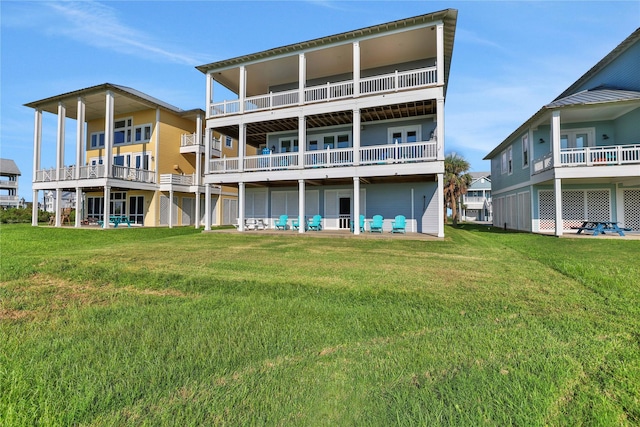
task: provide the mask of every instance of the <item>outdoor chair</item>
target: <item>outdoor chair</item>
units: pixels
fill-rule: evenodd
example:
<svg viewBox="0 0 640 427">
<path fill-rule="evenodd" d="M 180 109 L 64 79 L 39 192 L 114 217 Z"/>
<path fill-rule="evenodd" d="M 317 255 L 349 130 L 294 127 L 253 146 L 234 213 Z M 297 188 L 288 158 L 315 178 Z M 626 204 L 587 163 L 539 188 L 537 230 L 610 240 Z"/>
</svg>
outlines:
<svg viewBox="0 0 640 427">
<path fill-rule="evenodd" d="M 382 215 L 374 215 L 372 221 L 369 222 L 370 233 L 371 232 L 377 232 L 382 233 L 384 219 Z"/>
<path fill-rule="evenodd" d="M 365 217 L 364 215 L 360 215 L 359 218 L 359 223 L 360 231 L 363 232 L 365 231 Z M 354 231 L 354 227 L 353 222 L 350 228 L 352 233 Z"/>
<path fill-rule="evenodd" d="M 288 215 L 280 215 L 280 216 L 279 220 L 275 222 L 275 225 L 276 229 L 288 230 L 287 220 L 288 222 Z"/>
<path fill-rule="evenodd" d="M 401 215 L 397 215 L 394 221 L 392 221 L 392 228 L 391 232 L 394 233 L 406 233 L 405 226 L 406 228 L 406 220 L 405 216 Z"/>
<path fill-rule="evenodd" d="M 321 231 L 322 229 L 322 216 L 320 215 L 314 215 L 310 222 L 309 221 L 308 228 L 310 230 L 317 231 Z"/>
<path fill-rule="evenodd" d="M 297 216 L 296 218 L 292 220 L 292 226 L 291 224 L 292 230 L 299 230 L 299 220 Z"/>
</svg>

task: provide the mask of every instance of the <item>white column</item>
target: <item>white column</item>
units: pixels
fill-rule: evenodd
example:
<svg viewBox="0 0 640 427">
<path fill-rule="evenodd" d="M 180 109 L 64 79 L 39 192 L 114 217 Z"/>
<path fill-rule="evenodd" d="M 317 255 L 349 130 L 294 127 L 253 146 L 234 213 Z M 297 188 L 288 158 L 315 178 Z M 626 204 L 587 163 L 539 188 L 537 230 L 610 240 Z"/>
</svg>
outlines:
<svg viewBox="0 0 640 427">
<path fill-rule="evenodd" d="M 39 195 L 38 194 L 38 190 L 33 190 L 33 194 L 32 213 L 32 221 L 31 225 L 34 226 L 38 226 L 38 215 L 39 211 L 38 206 L 38 199 Z"/>
<path fill-rule="evenodd" d="M 444 174 L 439 172 L 437 175 L 437 192 L 435 197 L 437 197 L 438 225 L 438 237 L 444 237 L 444 219 L 445 221 L 444 212 L 444 194 L 443 190 Z"/>
<path fill-rule="evenodd" d="M 555 236 L 562 236 L 563 232 L 562 202 L 562 186 L 560 178 L 555 178 L 554 181 L 555 210 Z"/>
<path fill-rule="evenodd" d="M 169 204 L 170 208 L 169 213 L 169 228 L 173 228 L 173 224 L 174 220 L 173 216 L 174 206 L 174 192 L 171 188 L 169 191 Z"/>
<path fill-rule="evenodd" d="M 441 23 L 436 26 L 436 37 L 437 51 L 436 55 L 437 61 L 437 83 L 440 85 L 444 85 L 444 71 L 445 67 L 444 60 L 444 25 Z"/>
<path fill-rule="evenodd" d="M 57 180 L 62 180 L 63 176 L 64 158 L 65 130 L 66 106 L 61 102 L 58 103 L 57 122 L 57 134 L 56 157 Z"/>
<path fill-rule="evenodd" d="M 199 113 L 196 118 L 196 130 L 195 135 L 197 143 L 198 150 L 196 152 L 196 176 L 195 185 L 201 185 L 202 181 L 201 162 L 201 154 L 199 150 L 200 145 L 202 142 L 202 118 Z"/>
<path fill-rule="evenodd" d="M 240 66 L 239 73 L 239 112 L 240 114 L 244 113 L 244 108 L 246 93 L 246 70 L 245 66 Z"/>
<path fill-rule="evenodd" d="M 244 225 L 245 215 L 245 182 L 238 182 L 238 195 L 239 199 L 238 204 L 238 216 L 239 214 L 238 223 L 238 231 L 245 231 Z"/>
<path fill-rule="evenodd" d="M 353 97 L 359 97 L 360 93 L 360 69 L 361 65 L 360 54 L 360 49 L 359 42 L 354 42 L 353 45 Z"/>
<path fill-rule="evenodd" d="M 444 125 L 445 127 L 444 118 L 444 98 L 438 98 L 436 102 L 436 131 L 437 153 L 437 160 L 444 161 Z"/>
<path fill-rule="evenodd" d="M 560 167 L 560 158 L 561 145 L 560 140 L 561 134 L 560 129 L 561 125 L 560 120 L 560 110 L 555 110 L 557 111 L 553 111 L 551 121 L 551 149 L 553 156 L 553 167 Z"/>
<path fill-rule="evenodd" d="M 299 101 L 299 105 L 303 105 L 305 101 L 305 97 L 306 75 L 306 58 L 304 52 L 299 55 L 299 75 L 298 79 L 299 79 L 298 85 L 299 95 L 298 93 Z"/>
<path fill-rule="evenodd" d="M 105 185 L 104 190 L 104 195 L 103 218 L 103 228 L 109 228 L 110 212 L 110 187 Z"/>
<path fill-rule="evenodd" d="M 353 112 L 353 157 L 354 165 L 359 165 L 360 158 L 361 136 L 361 114 L 359 109 L 354 109 Z"/>
<path fill-rule="evenodd" d="M 211 115 L 211 105 L 213 102 L 213 79 L 210 71 L 206 75 L 206 104 L 205 102 L 206 108 L 206 117 L 212 116 Z"/>
<path fill-rule="evenodd" d="M 200 224 L 200 194 L 199 190 L 196 190 L 195 195 L 195 228 L 199 230 Z"/>
<path fill-rule="evenodd" d="M 211 207 L 212 209 L 211 202 L 211 184 L 206 183 L 208 184 L 205 184 L 205 226 L 204 230 L 206 231 L 210 231 L 211 229 Z"/>
<path fill-rule="evenodd" d="M 355 236 L 360 234 L 360 222 L 359 218 L 361 213 L 360 210 L 360 177 L 353 177 L 354 196 L 353 196 L 354 212 L 353 228 Z"/>
<path fill-rule="evenodd" d="M 61 225 L 61 207 L 62 191 L 59 187 L 56 190 L 56 199 L 54 204 L 55 226 L 56 227 L 60 227 Z"/>
<path fill-rule="evenodd" d="M 299 168 L 304 169 L 304 160 L 306 148 L 306 118 L 303 114 L 298 117 L 298 143 L 299 147 L 298 158 L 298 164 Z"/>
<path fill-rule="evenodd" d="M 75 179 L 80 179 L 80 168 L 83 164 L 83 153 L 86 148 L 85 141 L 85 136 L 84 132 L 85 128 L 85 105 L 83 97 L 78 97 L 77 102 L 77 118 L 76 141 L 76 154 L 75 175 Z"/>
<path fill-rule="evenodd" d="M 244 160 L 246 149 L 246 124 L 242 123 L 239 126 L 239 139 L 238 143 L 239 171 L 242 172 L 244 171 Z"/>
<path fill-rule="evenodd" d="M 41 156 L 42 134 L 42 110 L 36 108 L 34 119 L 34 146 L 33 169 L 34 182 L 38 171 L 41 167 Z"/>
<path fill-rule="evenodd" d="M 103 162 L 105 169 L 105 177 L 111 177 L 112 154 L 114 131 L 114 96 L 111 91 L 107 91 L 105 98 L 105 144 Z M 105 226 L 108 224 L 108 211 L 106 214 Z M 106 187 L 105 188 L 105 195 L 106 193 Z"/>
<path fill-rule="evenodd" d="M 78 229 L 81 225 L 81 222 L 83 214 L 81 209 L 82 203 L 82 190 L 80 187 L 76 187 L 75 192 L 76 190 L 76 196 L 75 217 L 75 222 L 74 226 Z"/>
<path fill-rule="evenodd" d="M 205 153 L 204 160 L 205 158 L 204 167 L 204 172 L 207 176 L 210 172 L 211 150 L 211 140 L 213 137 L 213 131 L 206 127 L 205 132 Z"/>
<path fill-rule="evenodd" d="M 298 220 L 299 228 L 298 233 L 304 233 L 306 228 L 305 217 L 306 213 L 305 212 L 305 181 L 302 179 L 298 180 L 299 187 L 298 191 L 299 201 L 299 211 Z"/>
<path fill-rule="evenodd" d="M 159 159 L 160 147 L 160 116 L 161 112 L 159 106 L 156 110 L 156 114 L 155 131 L 154 133 L 155 137 L 155 149 L 153 170 L 155 175 L 155 181 L 156 183 L 160 182 L 159 170 L 158 166 L 160 158 Z"/>
</svg>

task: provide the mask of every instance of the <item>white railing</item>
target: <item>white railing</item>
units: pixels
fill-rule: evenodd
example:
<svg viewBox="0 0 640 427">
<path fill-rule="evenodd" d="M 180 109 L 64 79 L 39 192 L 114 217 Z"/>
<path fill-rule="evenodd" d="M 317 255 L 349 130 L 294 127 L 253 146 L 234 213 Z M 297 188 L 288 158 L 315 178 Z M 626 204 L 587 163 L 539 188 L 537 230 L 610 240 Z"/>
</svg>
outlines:
<svg viewBox="0 0 640 427">
<path fill-rule="evenodd" d="M 221 138 L 216 138 L 212 136 L 211 139 L 211 148 L 212 152 L 215 151 L 220 152 L 222 149 L 222 142 Z"/>
<path fill-rule="evenodd" d="M 131 181 L 150 183 L 155 183 L 155 172 L 147 170 L 134 168 L 123 166 L 113 165 L 111 178 L 121 179 Z M 75 174 L 76 170 L 76 166 L 68 166 L 60 169 L 60 175 L 58 175 L 58 169 L 54 168 L 38 170 L 36 172 L 34 182 L 49 182 L 75 180 L 76 176 Z M 86 165 L 79 167 L 79 179 L 96 179 L 105 177 L 105 165 Z"/>
<path fill-rule="evenodd" d="M 191 133 L 193 134 L 182 134 L 181 137 L 181 147 L 184 147 L 200 145 L 200 146 L 204 145 L 204 141 L 202 138 L 199 142 L 195 133 Z"/>
<path fill-rule="evenodd" d="M 464 195 L 463 202 L 468 203 L 483 203 L 487 200 L 490 200 L 490 198 L 488 198 L 480 196 L 468 196 Z"/>
<path fill-rule="evenodd" d="M 0 180 L 0 187 L 3 188 L 17 188 L 18 186 L 18 181 L 4 180 Z"/>
<path fill-rule="evenodd" d="M 48 182 L 57 181 L 57 169 L 55 168 L 51 168 L 47 169 L 37 170 L 34 178 L 34 182 Z"/>
<path fill-rule="evenodd" d="M 155 172 L 147 170 L 128 167 L 124 166 L 114 165 L 112 167 L 112 177 L 126 180 L 131 181 L 150 183 L 155 183 Z"/>
<path fill-rule="evenodd" d="M 553 157 L 552 153 L 548 153 L 544 155 L 544 156 L 533 161 L 533 174 L 537 174 L 550 169 L 553 167 Z"/>
<path fill-rule="evenodd" d="M 86 166 L 80 166 L 80 179 L 87 179 L 100 178 L 104 177 L 104 165 L 90 165 Z"/>
<path fill-rule="evenodd" d="M 432 161 L 437 159 L 437 143 L 433 140 L 423 142 L 387 144 L 383 145 L 361 147 L 359 164 L 366 165 Z M 308 151 L 304 152 L 304 168 L 351 166 L 355 165 L 354 148 L 331 149 Z M 244 157 L 244 171 L 261 171 L 291 169 L 300 169 L 298 153 L 285 153 L 281 154 L 269 154 Z M 228 158 L 212 159 L 210 163 L 210 174 L 239 172 L 239 157 Z"/>
<path fill-rule="evenodd" d="M 0 195 L 0 202 L 13 202 L 17 203 L 19 199 L 19 196 L 17 195 Z"/>
<path fill-rule="evenodd" d="M 298 164 L 298 153 L 285 153 L 281 154 L 270 154 L 244 157 L 244 170 L 247 171 L 270 170 L 280 170 L 297 168 Z"/>
<path fill-rule="evenodd" d="M 360 79 L 360 95 L 366 95 L 412 88 L 424 87 L 437 84 L 437 67 L 430 67 L 375 76 Z M 278 92 L 254 96 L 245 99 L 244 112 L 250 112 L 259 111 L 300 104 L 298 89 Z M 304 88 L 304 102 L 310 103 L 340 99 L 354 96 L 354 80 L 334 82 Z M 235 114 L 240 113 L 240 100 L 234 100 L 210 104 L 210 115 L 215 116 Z"/>
<path fill-rule="evenodd" d="M 640 163 L 640 145 L 621 145 L 617 146 L 593 147 L 574 148 L 562 149 L 560 155 L 560 164 L 563 166 L 580 166 L 603 165 L 616 165 Z"/>
<path fill-rule="evenodd" d="M 193 174 L 184 175 L 172 174 L 160 174 L 160 184 L 188 185 L 192 185 L 195 181 L 195 175 Z"/>
</svg>

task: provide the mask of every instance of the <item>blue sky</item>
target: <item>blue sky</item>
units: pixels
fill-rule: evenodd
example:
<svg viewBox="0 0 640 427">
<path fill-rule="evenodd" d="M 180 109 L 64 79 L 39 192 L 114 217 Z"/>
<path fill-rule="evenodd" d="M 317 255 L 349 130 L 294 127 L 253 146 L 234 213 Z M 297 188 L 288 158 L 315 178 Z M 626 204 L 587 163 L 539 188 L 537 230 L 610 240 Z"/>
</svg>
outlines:
<svg viewBox="0 0 640 427">
<path fill-rule="evenodd" d="M 525 120 L 560 93 L 640 26 L 640 1 L 415 1 L 80 1 L 14 1 L 0 0 L 0 157 L 14 159 L 21 171 L 20 196 L 32 200 L 33 111 L 22 104 L 106 82 L 129 86 L 183 109 L 205 108 L 205 77 L 193 67 L 206 63 L 448 8 L 458 9 L 459 13 L 445 111 L 446 152 L 456 151 L 470 161 L 473 171 L 489 171 L 489 163 L 481 159 Z M 44 114 L 42 167 L 55 166 L 56 117 Z M 65 164 L 74 164 L 74 124 L 68 126 Z"/>
</svg>

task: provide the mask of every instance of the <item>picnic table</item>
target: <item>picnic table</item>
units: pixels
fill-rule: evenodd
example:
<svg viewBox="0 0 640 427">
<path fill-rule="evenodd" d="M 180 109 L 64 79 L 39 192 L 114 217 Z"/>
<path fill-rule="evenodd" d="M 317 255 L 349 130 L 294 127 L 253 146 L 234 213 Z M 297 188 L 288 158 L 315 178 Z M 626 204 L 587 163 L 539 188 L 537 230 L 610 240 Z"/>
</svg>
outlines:
<svg viewBox="0 0 640 427">
<path fill-rule="evenodd" d="M 577 234 L 581 234 L 583 230 L 584 231 L 592 231 L 594 236 L 608 232 L 617 233 L 621 236 L 625 236 L 624 231 L 629 231 L 632 229 L 626 228 L 620 228 L 617 222 L 611 221 L 604 221 L 584 220 L 581 226 L 577 227 L 572 227 L 572 229 L 578 229 Z"/>
<path fill-rule="evenodd" d="M 130 221 L 127 215 L 110 215 L 109 220 L 109 222 L 114 224 L 114 228 L 117 228 L 119 224 L 124 223 L 126 223 L 130 228 L 131 226 Z M 104 225 L 103 221 L 97 221 L 100 226 Z"/>
</svg>

